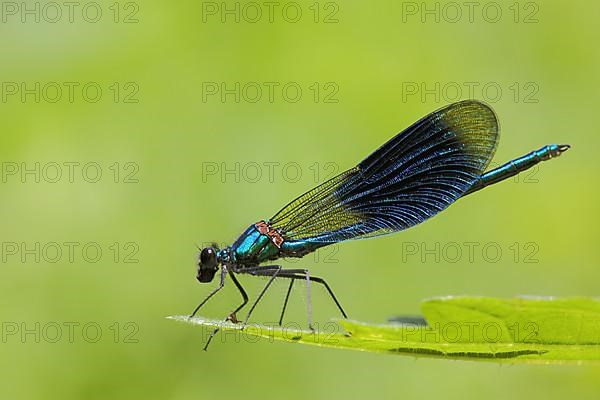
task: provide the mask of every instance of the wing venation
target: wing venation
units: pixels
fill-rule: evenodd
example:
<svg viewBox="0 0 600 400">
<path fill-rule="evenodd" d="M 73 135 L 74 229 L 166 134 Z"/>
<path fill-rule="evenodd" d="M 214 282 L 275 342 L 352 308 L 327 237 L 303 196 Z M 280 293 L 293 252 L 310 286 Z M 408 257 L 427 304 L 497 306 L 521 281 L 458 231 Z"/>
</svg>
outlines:
<svg viewBox="0 0 600 400">
<path fill-rule="evenodd" d="M 280 230 L 286 241 L 309 240 L 328 243 L 351 239 L 359 239 L 386 234 L 406 229 L 420 223 L 442 211 L 464 194 L 487 168 L 495 152 L 499 136 L 498 121 L 492 109 L 485 104 L 474 100 L 468 100 L 449 105 L 426 116 L 395 136 L 353 168 L 343 172 L 295 199 L 270 219 L 271 226 Z"/>
</svg>

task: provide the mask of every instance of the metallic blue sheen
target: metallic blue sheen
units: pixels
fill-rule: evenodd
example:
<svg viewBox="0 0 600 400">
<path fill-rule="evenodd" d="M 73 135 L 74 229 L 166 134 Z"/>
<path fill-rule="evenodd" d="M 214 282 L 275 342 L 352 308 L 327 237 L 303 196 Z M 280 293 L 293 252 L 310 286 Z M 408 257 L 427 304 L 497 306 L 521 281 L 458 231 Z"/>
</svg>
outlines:
<svg viewBox="0 0 600 400">
<path fill-rule="evenodd" d="M 285 257 L 301 257 L 320 248 L 330 244 L 325 242 L 319 242 L 308 239 L 309 240 L 288 241 L 284 242 L 281 248 L 281 254 Z"/>
<path fill-rule="evenodd" d="M 267 260 L 279 258 L 279 250 L 272 242 L 268 236 L 260 233 L 253 223 L 239 238 L 238 238 L 231 248 L 235 262 L 244 265 L 257 265 Z"/>
<path fill-rule="evenodd" d="M 269 219 L 249 226 L 221 258 L 230 257 L 229 263 L 245 267 L 257 266 L 265 261 L 288 257 L 302 257 L 324 246 L 351 239 L 362 239 L 397 232 L 421 223 L 439 213 L 460 198 L 513 176 L 541 162 L 558 156 L 568 149 L 569 145 L 548 145 L 513 160 L 493 170 L 485 172 L 494 154 L 499 136 L 497 117 L 490 107 L 478 101 L 468 100 L 447 106 L 423 118 L 391 139 L 357 165 L 298 197 Z"/>
<path fill-rule="evenodd" d="M 557 157 L 567 150 L 570 146 L 566 145 L 559 145 L 554 144 L 544 146 L 523 156 L 513 160 L 499 167 L 485 173 L 478 180 L 463 196 L 470 194 L 492 184 L 496 183 L 516 175 L 526 170 L 531 168 L 540 162 L 548 160 Z"/>
</svg>

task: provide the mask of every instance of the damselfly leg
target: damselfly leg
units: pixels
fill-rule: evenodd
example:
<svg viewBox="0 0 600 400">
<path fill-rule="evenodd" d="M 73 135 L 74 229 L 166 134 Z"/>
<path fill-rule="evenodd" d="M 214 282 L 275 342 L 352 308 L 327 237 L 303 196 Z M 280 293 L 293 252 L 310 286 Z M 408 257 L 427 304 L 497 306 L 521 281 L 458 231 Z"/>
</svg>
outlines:
<svg viewBox="0 0 600 400">
<path fill-rule="evenodd" d="M 288 301 L 292 286 L 295 280 L 299 280 L 306 279 L 305 275 L 296 274 L 294 273 L 288 274 L 287 271 L 289 270 L 283 270 L 279 275 L 280 278 L 287 278 L 291 279 L 290 285 L 287 292 L 279 322 L 279 325 L 281 325 L 283 320 L 284 315 L 287 307 Z M 347 314 L 345 312 L 343 308 L 330 287 L 324 279 L 319 277 L 311 276 L 309 275 L 308 279 L 313 282 L 318 283 L 324 286 L 327 291 L 329 295 L 336 305 L 338 309 L 344 318 L 347 318 Z M 303 274 L 305 274 L 304 270 L 299 270 Z M 309 296 L 307 296 L 308 301 Z"/>
<path fill-rule="evenodd" d="M 237 279 L 234 271 L 230 271 L 230 276 L 236 287 L 242 296 L 243 302 L 232 312 L 225 319 L 225 321 L 230 321 L 234 323 L 238 323 L 240 322 L 237 318 L 237 314 L 248 302 L 248 297 L 246 291 Z M 243 272 L 252 273 L 261 272 L 266 273 L 269 271 L 279 271 L 283 267 L 276 265 L 268 265 L 266 266 L 258 266 L 244 269 Z M 243 325 L 245 326 L 254 308 L 272 281 L 277 274 L 275 274 L 263 289 L 245 319 Z M 206 351 L 214 336 L 219 332 L 220 328 L 215 328 L 211 333 L 203 349 Z M 222 288 L 222 283 L 219 288 L 209 295 L 209 297 Z M 200 307 L 208 300 L 208 298 L 195 310 L 194 315 Z M 238 274 L 242 272 L 242 270 L 238 270 Z M 224 277 L 222 277 L 222 282 L 224 281 Z"/>
<path fill-rule="evenodd" d="M 193 318 L 202 306 L 212 297 L 219 291 L 224 287 L 225 277 L 227 273 L 227 269 L 222 267 L 220 277 L 220 282 L 217 288 L 216 288 L 197 306 L 192 313 L 188 318 Z"/>
</svg>

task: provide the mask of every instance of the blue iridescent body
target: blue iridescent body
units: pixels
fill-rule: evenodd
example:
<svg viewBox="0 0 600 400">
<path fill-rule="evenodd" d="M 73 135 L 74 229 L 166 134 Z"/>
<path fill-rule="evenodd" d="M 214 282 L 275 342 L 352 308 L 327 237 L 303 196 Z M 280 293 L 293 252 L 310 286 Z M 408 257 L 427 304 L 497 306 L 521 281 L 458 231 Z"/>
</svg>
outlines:
<svg viewBox="0 0 600 400">
<path fill-rule="evenodd" d="M 302 257 L 320 248 L 333 243 L 320 241 L 318 237 L 298 240 L 283 240 L 282 244 L 278 247 L 267 233 L 261 233 L 254 223 L 239 237 L 231 247 L 225 250 L 229 252 L 232 264 L 252 267 L 265 262 L 287 257 Z M 462 196 L 463 197 L 490 185 L 504 180 L 532 167 L 541 162 L 558 156 L 568 148 L 566 145 L 558 145 L 552 144 L 540 148 L 481 175 Z M 258 221 L 270 227 L 271 222 Z M 281 237 L 282 232 L 278 232 Z"/>
<path fill-rule="evenodd" d="M 439 213 L 461 198 L 488 186 L 504 180 L 532 167 L 540 162 L 556 157 L 568 149 L 569 145 L 548 145 L 486 172 L 495 152 L 499 138 L 499 127 L 496 115 L 488 105 L 475 100 L 466 100 L 446 106 L 424 117 L 393 137 L 358 164 L 296 198 L 269 219 L 259 221 L 249 226 L 231 246 L 220 250 L 214 246 L 201 249 L 197 278 L 201 282 L 211 282 L 221 266 L 220 284 L 196 309 L 192 315 L 213 295 L 222 288 L 228 273 L 245 300 L 227 319 L 237 322 L 236 313 L 248 302 L 248 297 L 235 276 L 240 273 L 271 277 L 249 312 L 246 320 L 274 278 L 286 278 L 291 280 L 280 321 L 281 322 L 293 282 L 298 279 L 306 280 L 310 324 L 310 282 L 317 282 L 326 288 L 345 318 L 345 313 L 329 287 L 322 278 L 312 276 L 306 268 L 287 269 L 267 262 L 288 257 L 302 257 L 324 246 L 349 240 L 370 238 L 405 230 L 423 222 Z"/>
<path fill-rule="evenodd" d="M 497 168 L 483 174 L 464 195 L 470 194 L 492 184 L 502 181 L 518 174 L 534 166 L 540 162 L 545 161 L 558 156 L 568 149 L 569 145 L 559 145 L 554 144 L 544 146 L 523 156 L 513 160 Z"/>
<path fill-rule="evenodd" d="M 247 228 L 229 249 L 232 263 L 238 265 L 251 266 L 255 266 L 267 261 L 274 260 L 279 258 L 292 257 L 300 258 L 316 250 L 321 247 L 331 244 L 312 240 L 284 241 L 279 248 L 266 233 L 260 233 L 258 228 L 254 224 Z"/>
</svg>

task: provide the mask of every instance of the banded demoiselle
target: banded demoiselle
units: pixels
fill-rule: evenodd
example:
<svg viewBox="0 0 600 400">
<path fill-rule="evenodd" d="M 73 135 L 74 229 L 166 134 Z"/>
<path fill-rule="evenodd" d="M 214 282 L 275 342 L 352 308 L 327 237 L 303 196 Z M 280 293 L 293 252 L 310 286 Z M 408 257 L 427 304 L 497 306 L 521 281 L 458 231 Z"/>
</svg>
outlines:
<svg viewBox="0 0 600 400">
<path fill-rule="evenodd" d="M 228 274 L 244 300 L 225 320 L 239 323 L 236 314 L 248 304 L 248 296 L 235 275 L 246 274 L 269 278 L 242 321 L 245 325 L 259 301 L 276 278 L 286 278 L 290 280 L 279 321 L 281 326 L 293 284 L 297 280 L 305 280 L 308 312 L 308 325 L 312 330 L 312 316 L 310 294 L 310 282 L 323 285 L 344 318 L 348 316 L 324 279 L 311 275 L 308 269 L 285 269 L 280 265 L 265 263 L 288 257 L 300 258 L 322 247 L 347 240 L 370 238 L 404 230 L 421 223 L 437 214 L 459 199 L 524 171 L 543 161 L 556 157 L 568 149 L 569 145 L 547 145 L 485 173 L 493 157 L 499 140 L 499 127 L 497 117 L 490 106 L 475 100 L 466 100 L 446 106 L 426 116 L 392 138 L 354 167 L 332 178 L 293 200 L 268 220 L 261 220 L 249 226 L 231 246 L 220 249 L 215 245 L 201 249 L 199 256 L 197 279 L 201 282 L 211 282 L 221 267 L 219 284 L 194 310 L 191 317 L 214 295 L 223 288 Z M 218 329 L 215 329 L 206 344 L 205 350 Z"/>
</svg>

